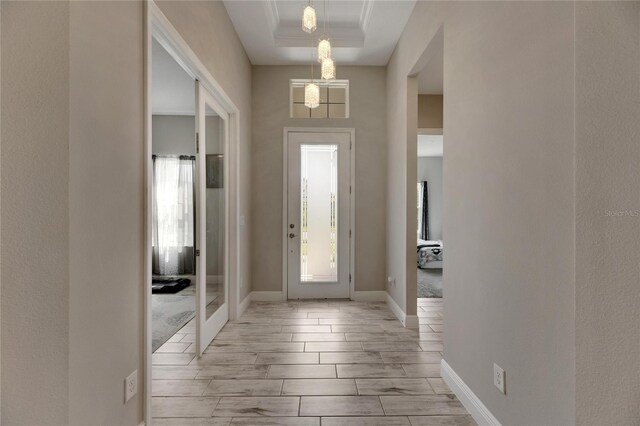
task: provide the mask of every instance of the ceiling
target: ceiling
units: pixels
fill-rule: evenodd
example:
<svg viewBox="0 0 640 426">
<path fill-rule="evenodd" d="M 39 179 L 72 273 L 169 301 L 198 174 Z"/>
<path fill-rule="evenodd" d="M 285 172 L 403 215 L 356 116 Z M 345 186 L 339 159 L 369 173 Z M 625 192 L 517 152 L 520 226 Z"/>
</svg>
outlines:
<svg viewBox="0 0 640 426">
<path fill-rule="evenodd" d="M 443 135 L 418 135 L 417 149 L 418 151 L 418 157 L 443 157 Z"/>
<path fill-rule="evenodd" d="M 274 0 L 252 1 L 224 0 L 225 6 L 243 45 L 253 65 L 285 65 L 310 63 L 314 53 L 311 47 L 323 34 L 324 11 L 325 3 L 318 1 L 313 2 L 318 17 L 318 29 L 310 35 L 302 31 L 301 26 L 302 11 L 308 2 L 304 0 Z M 326 32 L 332 41 L 333 55 L 338 65 L 386 65 L 401 35 L 414 7 L 416 0 L 354 0 L 344 1 L 330 0 L 326 2 L 327 19 Z"/>
<path fill-rule="evenodd" d="M 193 115 L 195 112 L 195 81 L 154 38 L 153 42 L 152 59 L 152 113 L 166 115 Z"/>
</svg>

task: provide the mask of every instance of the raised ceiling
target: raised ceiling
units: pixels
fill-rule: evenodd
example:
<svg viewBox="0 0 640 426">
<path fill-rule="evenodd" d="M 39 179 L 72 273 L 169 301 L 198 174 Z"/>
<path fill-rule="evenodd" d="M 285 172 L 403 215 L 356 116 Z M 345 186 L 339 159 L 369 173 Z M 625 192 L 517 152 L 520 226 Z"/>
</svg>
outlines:
<svg viewBox="0 0 640 426">
<path fill-rule="evenodd" d="M 308 2 L 299 0 L 274 0 L 252 1 L 225 0 L 224 4 L 243 45 L 253 65 L 282 65 L 310 63 L 313 57 L 313 50 L 311 46 L 316 44 L 318 39 L 323 33 L 325 3 L 321 1 L 311 2 L 316 9 L 318 20 L 318 29 L 310 35 L 302 31 L 301 26 L 302 11 Z M 338 65 L 386 65 L 401 35 L 415 5 L 415 0 L 357 0 L 341 1 L 326 1 L 327 21 L 326 32 L 332 41 L 333 55 Z"/>
</svg>

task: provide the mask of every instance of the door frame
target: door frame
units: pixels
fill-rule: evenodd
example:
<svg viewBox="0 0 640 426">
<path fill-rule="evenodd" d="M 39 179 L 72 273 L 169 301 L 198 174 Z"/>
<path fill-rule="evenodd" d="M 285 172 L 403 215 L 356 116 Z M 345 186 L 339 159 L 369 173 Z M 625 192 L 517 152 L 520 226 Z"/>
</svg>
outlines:
<svg viewBox="0 0 640 426">
<path fill-rule="evenodd" d="M 142 387 L 143 409 L 145 424 L 151 424 L 152 346 L 152 293 L 151 289 L 152 271 L 152 192 L 153 173 L 152 152 L 152 44 L 154 39 L 159 42 L 184 70 L 195 80 L 199 80 L 202 85 L 229 115 L 229 187 L 229 220 L 228 224 L 229 234 L 229 286 L 228 290 L 229 320 L 236 319 L 241 313 L 239 264 L 240 256 L 240 228 L 242 224 L 239 214 L 240 194 L 239 188 L 240 174 L 239 159 L 240 111 L 222 87 L 215 79 L 153 0 L 144 1 L 145 14 L 144 33 L 144 168 L 145 183 L 144 208 L 145 213 L 144 220 L 144 273 L 143 290 L 144 312 L 144 341 L 142 345 L 144 356 L 144 383 Z"/>
<path fill-rule="evenodd" d="M 282 225 L 282 300 L 288 300 L 288 251 L 287 249 L 288 239 L 288 139 L 289 133 L 349 133 L 351 142 L 349 153 L 350 161 L 349 182 L 350 186 L 349 207 L 350 234 L 349 249 L 349 274 L 350 278 L 349 289 L 349 298 L 354 301 L 355 289 L 355 240 L 356 236 L 355 205 L 355 196 L 356 192 L 355 179 L 355 159 L 356 147 L 355 128 L 302 127 L 285 127 L 283 130 L 283 160 Z"/>
</svg>

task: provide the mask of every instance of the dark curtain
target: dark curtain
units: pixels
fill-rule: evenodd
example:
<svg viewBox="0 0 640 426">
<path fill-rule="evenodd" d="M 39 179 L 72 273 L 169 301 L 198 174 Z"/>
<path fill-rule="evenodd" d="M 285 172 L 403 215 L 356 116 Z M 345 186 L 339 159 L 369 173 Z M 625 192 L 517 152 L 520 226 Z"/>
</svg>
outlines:
<svg viewBox="0 0 640 426">
<path fill-rule="evenodd" d="M 428 186 L 427 181 L 423 181 L 422 186 L 422 208 L 421 227 L 421 239 L 425 240 L 429 240 L 429 223 L 428 210 L 429 212 L 428 205 Z"/>
</svg>

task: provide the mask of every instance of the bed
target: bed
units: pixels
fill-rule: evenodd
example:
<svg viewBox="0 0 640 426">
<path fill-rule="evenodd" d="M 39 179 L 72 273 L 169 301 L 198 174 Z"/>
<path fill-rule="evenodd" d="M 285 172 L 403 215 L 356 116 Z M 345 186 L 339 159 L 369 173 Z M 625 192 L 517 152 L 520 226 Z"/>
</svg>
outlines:
<svg viewBox="0 0 640 426">
<path fill-rule="evenodd" d="M 422 269 L 431 268 L 442 268 L 443 254 L 443 244 L 441 240 L 425 240 L 417 239 L 417 267 Z"/>
</svg>

